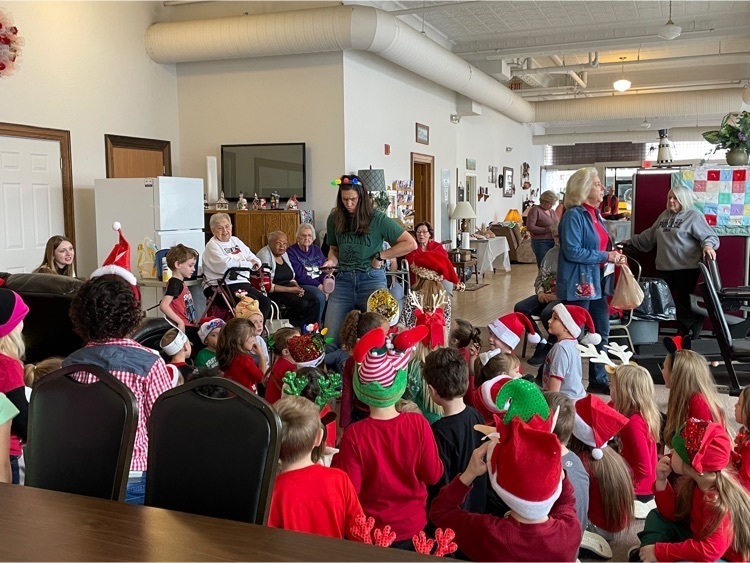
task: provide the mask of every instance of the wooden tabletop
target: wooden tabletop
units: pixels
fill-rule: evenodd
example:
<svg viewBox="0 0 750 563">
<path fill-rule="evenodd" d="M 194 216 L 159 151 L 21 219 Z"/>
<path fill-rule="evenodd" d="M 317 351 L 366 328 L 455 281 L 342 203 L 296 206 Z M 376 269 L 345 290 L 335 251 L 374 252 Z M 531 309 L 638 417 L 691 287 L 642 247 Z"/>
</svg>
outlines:
<svg viewBox="0 0 750 563">
<path fill-rule="evenodd" d="M 427 561 L 432 558 L 408 552 L 236 522 L 148 507 L 144 507 L 27 487 L 0 483 L 0 560 L 25 561 L 250 561 Z"/>
</svg>

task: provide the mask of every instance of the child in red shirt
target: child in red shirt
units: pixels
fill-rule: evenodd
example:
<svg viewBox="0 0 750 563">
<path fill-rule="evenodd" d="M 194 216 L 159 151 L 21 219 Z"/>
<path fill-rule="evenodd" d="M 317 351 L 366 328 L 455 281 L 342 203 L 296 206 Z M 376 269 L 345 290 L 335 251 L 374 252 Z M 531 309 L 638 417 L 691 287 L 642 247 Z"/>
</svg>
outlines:
<svg viewBox="0 0 750 563">
<path fill-rule="evenodd" d="M 750 432 L 748 432 L 748 423 L 750 423 L 750 394 L 745 386 L 741 392 L 737 403 L 735 407 L 735 421 L 743 426 L 735 438 L 735 445 L 732 455 L 732 462 L 738 473 L 740 480 L 746 489 L 750 490 Z"/>
<path fill-rule="evenodd" d="M 283 379 L 287 372 L 294 372 L 297 368 L 296 364 L 292 361 L 288 345 L 288 340 L 293 337 L 300 335 L 300 331 L 292 327 L 285 327 L 276 331 L 273 336 L 273 342 L 272 349 L 274 360 L 272 370 L 266 385 L 265 400 L 273 404 L 282 397 Z"/>
<path fill-rule="evenodd" d="M 357 516 L 362 515 L 362 509 L 351 481 L 343 471 L 316 464 L 313 458 L 314 450 L 322 443 L 323 431 L 317 405 L 302 397 L 287 395 L 273 405 L 281 420 L 281 447 L 280 452 L 281 472 L 276 479 L 268 519 L 268 526 L 342 539 L 351 537 L 350 531 Z"/>
<path fill-rule="evenodd" d="M 265 360 L 254 334 L 254 328 L 247 319 L 239 318 L 232 318 L 221 331 L 217 346 L 217 359 L 224 376 L 243 385 L 257 394 L 257 384 L 263 380 L 263 375 L 266 370 Z M 259 357 L 260 367 L 256 365 L 249 353 L 252 349 Z"/>
<path fill-rule="evenodd" d="M 354 348 L 353 356 L 358 368 L 353 384 L 357 398 L 370 405 L 370 417 L 346 428 L 340 444 L 340 451 L 333 459 L 333 466 L 343 469 L 349 476 L 359 496 L 365 515 L 374 518 L 376 528 L 390 525 L 396 540 L 391 547 L 410 549 L 412 545 L 411 537 L 423 530 L 427 523 L 426 507 L 428 486 L 437 482 L 443 474 L 443 467 L 432 431 L 426 419 L 422 415 L 414 413 L 398 413 L 394 406 L 405 390 L 407 382 L 407 370 L 413 346 L 427 335 L 427 327 L 420 326 L 402 332 L 393 338 L 393 349 L 386 348 L 386 334 L 382 328 L 374 329 L 363 336 Z"/>
<path fill-rule="evenodd" d="M 336 443 L 337 435 L 336 415 L 328 402 L 340 396 L 340 374 L 326 375 L 320 368 L 314 367 L 295 368 L 296 371 L 287 373 L 282 381 L 285 395 L 299 395 L 317 405 L 320 410 L 320 418 L 325 427 L 325 447 L 334 448 Z M 330 454 L 328 454 L 328 462 L 330 462 Z M 321 448 L 321 455 L 325 449 Z"/>
<path fill-rule="evenodd" d="M 469 385 L 467 393 L 471 391 L 475 386 L 474 381 L 475 376 L 474 367 L 474 361 L 477 357 L 483 345 L 479 329 L 474 327 L 467 320 L 455 318 L 452 321 L 453 327 L 450 336 L 450 346 L 458 349 L 466 361 L 469 369 Z"/>
<path fill-rule="evenodd" d="M 651 511 L 639 536 L 641 543 L 640 552 L 631 552 L 631 561 L 640 556 L 641 561 L 750 561 L 750 497 L 727 466 L 730 461 L 731 441 L 722 424 L 691 418 L 678 429 L 671 443 L 673 452 L 659 461 L 654 489 L 658 510 Z M 672 472 L 680 476 L 674 491 L 667 478 Z"/>
<path fill-rule="evenodd" d="M 195 266 L 199 253 L 194 249 L 185 246 L 180 243 L 170 248 L 165 258 L 166 262 L 172 273 L 172 277 L 167 283 L 166 292 L 159 305 L 160 311 L 184 333 L 186 326 L 197 327 L 197 320 L 195 307 L 189 288 L 185 285 L 184 280 L 192 276 L 195 270 Z"/>
</svg>

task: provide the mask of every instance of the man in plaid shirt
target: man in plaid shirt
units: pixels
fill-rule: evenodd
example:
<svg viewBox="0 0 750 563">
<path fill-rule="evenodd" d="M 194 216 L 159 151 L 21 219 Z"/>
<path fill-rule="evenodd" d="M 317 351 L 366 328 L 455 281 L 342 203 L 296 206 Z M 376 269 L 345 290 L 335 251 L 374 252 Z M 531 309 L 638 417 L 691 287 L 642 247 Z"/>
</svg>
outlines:
<svg viewBox="0 0 750 563">
<path fill-rule="evenodd" d="M 82 285 L 71 304 L 70 315 L 74 328 L 86 344 L 83 348 L 73 353 L 64 361 L 63 365 L 93 364 L 106 370 L 129 387 L 135 396 L 138 408 L 138 423 L 125 501 L 135 504 L 143 504 L 145 489 L 145 473 L 147 466 L 148 440 L 147 428 L 152 406 L 159 395 L 173 386 L 172 379 L 164 362 L 155 350 L 144 347 L 129 337 L 137 328 L 142 320 L 139 304 L 131 285 L 120 276 L 109 274 L 94 278 Z M 73 378 L 83 383 L 92 383 L 96 381 L 96 377 L 84 372 L 73 373 Z"/>
</svg>

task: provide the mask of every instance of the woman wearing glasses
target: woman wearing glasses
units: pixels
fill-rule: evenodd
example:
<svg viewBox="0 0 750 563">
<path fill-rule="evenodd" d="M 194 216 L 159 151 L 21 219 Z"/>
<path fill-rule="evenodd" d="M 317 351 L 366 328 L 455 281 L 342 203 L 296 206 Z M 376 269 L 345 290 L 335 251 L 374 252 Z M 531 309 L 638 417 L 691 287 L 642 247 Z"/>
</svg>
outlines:
<svg viewBox="0 0 750 563">
<path fill-rule="evenodd" d="M 327 299 L 327 295 L 324 291 L 323 282 L 326 274 L 320 269 L 325 261 L 325 257 L 320 248 L 312 242 L 315 240 L 315 231 L 313 225 L 303 222 L 298 228 L 296 234 L 296 243 L 288 247 L 287 255 L 292 266 L 298 284 L 308 293 L 315 296 L 319 302 L 319 313 L 317 323 L 321 322 Z"/>
<path fill-rule="evenodd" d="M 613 293 L 614 268 L 609 264 L 624 264 L 626 257 L 614 250 L 598 209 L 603 199 L 603 187 L 595 168 L 581 168 L 571 176 L 566 187 L 564 203 L 566 211 L 559 224 L 560 251 L 556 279 L 557 297 L 565 303 L 581 306 L 589 311 L 597 333 L 603 338 L 597 348 L 601 350 L 607 343 L 610 329 L 608 307 L 606 296 Z M 609 384 L 604 365 L 590 362 L 588 392 L 609 394 Z"/>
</svg>

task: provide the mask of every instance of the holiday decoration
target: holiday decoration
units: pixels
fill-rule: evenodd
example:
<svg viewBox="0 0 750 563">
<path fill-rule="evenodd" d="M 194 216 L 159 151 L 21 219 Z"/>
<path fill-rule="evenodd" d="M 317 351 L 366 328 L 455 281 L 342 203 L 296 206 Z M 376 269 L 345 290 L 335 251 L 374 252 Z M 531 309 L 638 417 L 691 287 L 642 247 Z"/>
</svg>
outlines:
<svg viewBox="0 0 750 563">
<path fill-rule="evenodd" d="M 342 379 L 340 374 L 336 373 L 332 374 L 324 375 L 317 379 L 317 384 L 320 389 L 320 393 L 315 400 L 316 405 L 322 410 L 330 400 L 341 396 Z M 299 373 L 287 371 L 282 381 L 285 383 L 284 392 L 291 395 L 301 395 L 310 382 L 309 377 Z"/>
<path fill-rule="evenodd" d="M 672 440 L 672 446 L 675 453 L 686 463 L 690 465 L 698 472 L 702 474 L 708 471 L 720 471 L 729 465 L 732 447 L 730 439 L 724 428 L 719 424 L 694 418 L 690 418 L 680 427 Z"/>
<path fill-rule="evenodd" d="M 18 28 L 13 24 L 12 17 L 6 12 L 0 9 L 0 77 L 7 77 L 13 74 L 18 67 L 18 60 L 21 54 L 21 47 L 25 44 L 25 40 L 18 35 Z"/>
<path fill-rule="evenodd" d="M 425 555 L 432 555 L 436 557 L 441 557 L 455 552 L 458 548 L 457 544 L 453 541 L 455 538 L 455 533 L 452 529 L 448 528 L 444 531 L 438 527 L 435 532 L 435 540 L 428 538 L 424 531 L 420 531 L 418 535 L 413 536 L 412 541 L 416 552 Z M 431 553 L 432 549 L 436 543 L 437 547 L 434 553 Z"/>
<path fill-rule="evenodd" d="M 297 194 L 293 194 L 288 200 L 286 205 L 286 209 L 289 210 L 296 210 L 299 208 L 299 204 L 297 198 Z"/>
<path fill-rule="evenodd" d="M 367 311 L 379 313 L 388 320 L 390 326 L 397 324 L 400 314 L 400 310 L 398 302 L 388 290 L 384 289 L 378 289 L 371 294 L 367 301 Z"/>
<path fill-rule="evenodd" d="M 366 518 L 362 513 L 355 518 L 355 524 L 351 527 L 350 532 L 353 539 L 362 543 L 374 545 L 381 547 L 388 547 L 395 541 L 396 533 L 392 532 L 390 526 L 386 526 L 382 529 L 374 529 L 374 518 L 370 517 Z"/>
<path fill-rule="evenodd" d="M 326 338 L 327 328 L 317 331 L 317 324 L 302 328 L 309 328 L 308 333 L 293 337 L 288 340 L 288 347 L 293 360 L 298 367 L 316 367 L 322 362 L 325 356 L 325 346 L 333 341 L 331 337 Z"/>
</svg>

